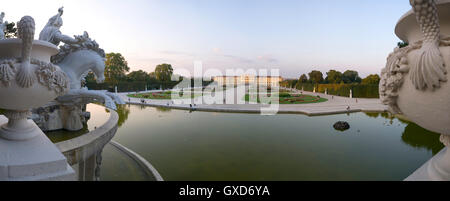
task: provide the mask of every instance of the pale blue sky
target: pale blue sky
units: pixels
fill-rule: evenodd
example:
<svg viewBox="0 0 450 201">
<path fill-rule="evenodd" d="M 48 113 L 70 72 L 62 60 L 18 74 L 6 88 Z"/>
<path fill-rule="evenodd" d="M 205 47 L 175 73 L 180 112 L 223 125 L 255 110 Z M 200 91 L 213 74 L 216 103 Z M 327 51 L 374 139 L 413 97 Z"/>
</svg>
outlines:
<svg viewBox="0 0 450 201">
<path fill-rule="evenodd" d="M 126 57 L 132 70 L 142 69 L 151 72 L 157 64 L 167 62 L 178 68 L 193 69 L 194 61 L 203 61 L 204 68 L 217 68 L 224 71 L 229 68 L 279 68 L 283 77 L 297 77 L 314 69 L 325 72 L 331 69 L 343 70 L 350 69 L 357 70 L 364 76 L 375 73 L 379 73 L 385 64 L 386 58 L 399 40 L 394 33 L 394 28 L 397 21 L 410 8 L 408 0 L 228 0 L 38 0 L 15 0 L 2 3 L 1 9 L 6 13 L 5 20 L 18 21 L 22 15 L 32 15 L 35 19 L 40 31 L 49 18 L 57 13 L 58 7 L 65 6 L 63 33 L 68 35 L 81 34 L 85 30 L 108 52 L 120 52 Z"/>
</svg>

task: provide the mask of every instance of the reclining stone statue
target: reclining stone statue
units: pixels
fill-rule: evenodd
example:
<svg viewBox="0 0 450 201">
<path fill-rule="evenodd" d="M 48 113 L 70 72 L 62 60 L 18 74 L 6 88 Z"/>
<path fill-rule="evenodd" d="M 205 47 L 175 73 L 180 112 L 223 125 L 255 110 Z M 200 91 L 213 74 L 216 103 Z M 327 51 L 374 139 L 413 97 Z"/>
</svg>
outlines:
<svg viewBox="0 0 450 201">
<path fill-rule="evenodd" d="M 50 18 L 48 22 L 40 34 L 39 39 L 46 41 L 58 46 L 61 42 L 65 44 L 60 47 L 60 52 L 56 55 L 52 57 L 52 62 L 60 67 L 67 75 L 70 79 L 70 91 L 63 96 L 59 97 L 54 101 L 41 108 L 34 109 L 33 120 L 45 131 L 64 129 L 72 131 L 81 130 L 86 122 L 90 115 L 86 110 L 86 104 L 93 102 L 100 102 L 104 103 L 106 107 L 115 110 L 116 108 L 115 103 L 120 104 L 124 104 L 123 100 L 115 94 L 106 91 L 90 90 L 86 88 L 82 88 L 82 81 L 89 72 L 93 72 L 97 79 L 97 82 L 102 83 L 105 79 L 104 75 L 105 65 L 105 51 L 99 47 L 98 43 L 90 38 L 87 32 L 79 36 L 70 37 L 61 33 L 60 28 L 63 24 L 62 17 L 64 8 L 60 8 L 57 15 Z"/>
</svg>

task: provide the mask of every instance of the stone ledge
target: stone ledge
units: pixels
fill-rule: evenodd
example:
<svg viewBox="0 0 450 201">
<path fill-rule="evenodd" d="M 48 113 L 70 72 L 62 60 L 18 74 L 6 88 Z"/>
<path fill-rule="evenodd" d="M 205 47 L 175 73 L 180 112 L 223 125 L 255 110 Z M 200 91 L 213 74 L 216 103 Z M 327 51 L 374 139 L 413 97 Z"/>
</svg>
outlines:
<svg viewBox="0 0 450 201">
<path fill-rule="evenodd" d="M 76 138 L 55 144 L 64 155 L 67 159 L 69 164 L 73 165 L 90 157 L 95 154 L 105 146 L 114 136 L 118 128 L 118 123 L 119 117 L 116 111 L 111 110 L 107 109 L 110 111 L 110 117 L 106 123 L 100 127 L 95 130 Z"/>
<path fill-rule="evenodd" d="M 119 150 L 123 152 L 133 159 L 134 160 L 152 176 L 158 181 L 164 181 L 162 177 L 156 169 L 144 158 L 138 154 L 124 146 L 114 141 L 112 141 L 109 143 Z"/>
</svg>

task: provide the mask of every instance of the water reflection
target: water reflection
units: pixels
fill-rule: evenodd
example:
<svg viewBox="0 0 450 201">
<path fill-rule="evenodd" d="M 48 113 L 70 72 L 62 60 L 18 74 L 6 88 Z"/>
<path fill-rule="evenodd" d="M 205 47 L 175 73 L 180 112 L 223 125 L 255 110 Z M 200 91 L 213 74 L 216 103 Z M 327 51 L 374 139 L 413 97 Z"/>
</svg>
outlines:
<svg viewBox="0 0 450 201">
<path fill-rule="evenodd" d="M 433 155 L 435 155 L 441 151 L 445 146 L 440 142 L 440 134 L 435 133 L 427 130 L 413 123 L 409 123 L 409 124 L 405 129 L 403 133 L 402 138 L 403 142 L 404 142 L 409 145 L 416 148 L 424 148 L 430 151 L 432 151 Z"/>
<path fill-rule="evenodd" d="M 126 122 L 130 113 L 130 105 L 117 105 L 117 109 L 116 113 L 117 112 L 119 116 L 118 125 L 120 127 Z"/>
<path fill-rule="evenodd" d="M 213 181 L 220 180 L 255 181 L 279 180 L 283 181 L 322 180 L 403 180 L 432 157 L 441 147 L 426 149 L 420 147 L 434 147 L 433 143 L 440 143 L 431 135 L 421 135 L 422 131 L 418 130 L 411 133 L 409 123 L 386 113 L 358 113 L 311 117 L 303 115 L 287 115 L 265 116 L 253 114 L 215 113 L 179 110 L 137 106 L 131 105 L 128 119 L 117 132 L 114 140 L 132 149 L 152 163 L 166 180 L 187 181 Z M 352 127 L 343 135 L 333 129 L 333 124 L 338 121 L 348 121 Z M 422 136 L 413 146 L 402 141 L 403 136 Z"/>
<path fill-rule="evenodd" d="M 60 130 L 47 132 L 45 133 L 50 140 L 54 143 L 57 143 L 72 139 L 83 135 L 90 132 L 88 124 L 84 124 L 83 129 L 78 131 L 70 131 Z"/>
<path fill-rule="evenodd" d="M 173 110 L 169 108 L 167 108 L 159 107 L 155 109 L 159 112 L 164 112 L 162 113 L 166 112 L 170 112 Z"/>
<path fill-rule="evenodd" d="M 424 148 L 425 149 L 432 152 L 433 155 L 435 155 L 441 151 L 445 147 L 440 141 L 440 134 L 435 133 L 425 129 L 421 127 L 414 123 L 410 122 L 406 120 L 401 116 L 395 116 L 388 113 L 364 113 L 368 116 L 372 118 L 378 118 L 380 117 L 386 119 L 385 125 L 392 126 L 394 125 L 394 120 L 399 122 L 399 125 L 407 125 L 404 130 L 402 136 L 402 141 L 412 147 L 420 149 Z"/>
<path fill-rule="evenodd" d="M 377 113 L 367 112 L 365 114 L 369 117 L 373 118 L 377 118 L 380 117 L 381 113 Z"/>
</svg>

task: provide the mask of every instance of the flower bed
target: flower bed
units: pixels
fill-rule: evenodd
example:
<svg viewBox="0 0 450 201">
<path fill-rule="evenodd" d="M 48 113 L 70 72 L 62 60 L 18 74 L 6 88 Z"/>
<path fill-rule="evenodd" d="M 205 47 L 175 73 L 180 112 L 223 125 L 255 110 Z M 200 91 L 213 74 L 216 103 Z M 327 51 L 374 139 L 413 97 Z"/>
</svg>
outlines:
<svg viewBox="0 0 450 201">
<path fill-rule="evenodd" d="M 296 95 L 290 94 L 287 95 L 287 94 L 284 93 L 279 96 L 279 103 L 282 104 L 302 104 L 319 103 L 328 101 L 328 99 L 306 95 L 302 95 L 294 94 Z M 248 102 L 250 102 L 250 100 L 258 100 L 258 103 L 261 103 L 260 96 L 258 95 L 253 95 L 247 94 L 245 97 L 245 101 Z M 271 96 L 266 96 L 269 97 Z"/>
</svg>

